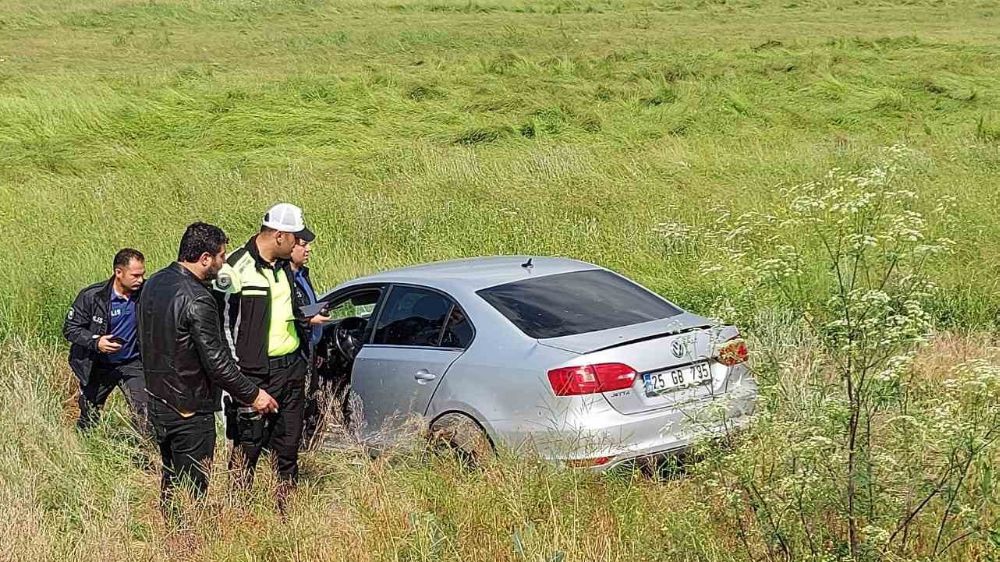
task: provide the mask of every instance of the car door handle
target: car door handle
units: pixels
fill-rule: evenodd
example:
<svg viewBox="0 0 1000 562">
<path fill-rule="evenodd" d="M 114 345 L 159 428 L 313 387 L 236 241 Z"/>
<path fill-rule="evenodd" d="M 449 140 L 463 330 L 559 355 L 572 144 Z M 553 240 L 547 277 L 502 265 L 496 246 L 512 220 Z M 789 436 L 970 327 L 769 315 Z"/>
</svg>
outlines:
<svg viewBox="0 0 1000 562">
<path fill-rule="evenodd" d="M 437 378 L 437 375 L 430 372 L 424 369 L 419 369 L 414 375 L 415 380 L 420 384 L 424 384 Z"/>
</svg>

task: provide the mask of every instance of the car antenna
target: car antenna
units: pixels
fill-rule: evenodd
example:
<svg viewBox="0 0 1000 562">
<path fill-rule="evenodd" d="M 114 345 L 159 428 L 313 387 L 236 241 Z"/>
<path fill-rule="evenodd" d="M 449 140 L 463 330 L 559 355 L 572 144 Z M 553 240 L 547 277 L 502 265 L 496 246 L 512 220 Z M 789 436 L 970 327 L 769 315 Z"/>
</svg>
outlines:
<svg viewBox="0 0 1000 562">
<path fill-rule="evenodd" d="M 529 269 L 533 267 L 532 260 L 534 258 L 529 257 L 527 261 L 521 265 L 522 268 Z"/>
</svg>

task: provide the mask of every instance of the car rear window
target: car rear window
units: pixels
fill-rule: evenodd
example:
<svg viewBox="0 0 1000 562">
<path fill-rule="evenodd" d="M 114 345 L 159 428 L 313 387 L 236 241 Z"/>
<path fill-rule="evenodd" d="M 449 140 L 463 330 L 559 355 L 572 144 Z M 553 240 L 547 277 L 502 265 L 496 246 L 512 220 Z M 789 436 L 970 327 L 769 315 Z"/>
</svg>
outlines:
<svg viewBox="0 0 1000 562">
<path fill-rule="evenodd" d="M 478 294 L 530 337 L 540 339 L 573 335 L 631 325 L 670 317 L 680 314 L 681 310 L 635 283 L 605 270 L 588 270 L 534 278 L 480 290 Z"/>
</svg>

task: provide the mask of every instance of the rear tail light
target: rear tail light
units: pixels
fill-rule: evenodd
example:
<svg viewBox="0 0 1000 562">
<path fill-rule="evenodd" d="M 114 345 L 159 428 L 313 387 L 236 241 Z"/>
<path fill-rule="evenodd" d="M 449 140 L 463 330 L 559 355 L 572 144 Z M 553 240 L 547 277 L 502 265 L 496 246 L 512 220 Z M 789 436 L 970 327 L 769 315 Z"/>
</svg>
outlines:
<svg viewBox="0 0 1000 562">
<path fill-rule="evenodd" d="M 560 368 L 548 371 L 548 378 L 556 396 L 584 395 L 625 389 L 631 387 L 637 374 L 635 370 L 628 366 L 620 363 L 604 363 L 598 364 Z"/>
<path fill-rule="evenodd" d="M 716 352 L 716 359 L 725 366 L 732 366 L 746 362 L 749 354 L 746 342 L 741 338 L 736 338 L 725 343 L 718 348 Z"/>
</svg>

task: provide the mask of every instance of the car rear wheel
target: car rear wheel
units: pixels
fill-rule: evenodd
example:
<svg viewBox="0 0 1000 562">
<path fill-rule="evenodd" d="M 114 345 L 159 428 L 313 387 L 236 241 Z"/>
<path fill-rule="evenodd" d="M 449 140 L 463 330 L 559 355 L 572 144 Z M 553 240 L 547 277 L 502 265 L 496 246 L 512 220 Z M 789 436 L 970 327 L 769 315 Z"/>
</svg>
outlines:
<svg viewBox="0 0 1000 562">
<path fill-rule="evenodd" d="M 454 455 L 466 466 L 475 467 L 496 455 L 493 446 L 488 436 L 479 424 L 466 415 L 458 413 L 448 413 L 435 420 L 430 426 L 430 439 L 433 450 L 440 453 L 450 453 Z"/>
</svg>

